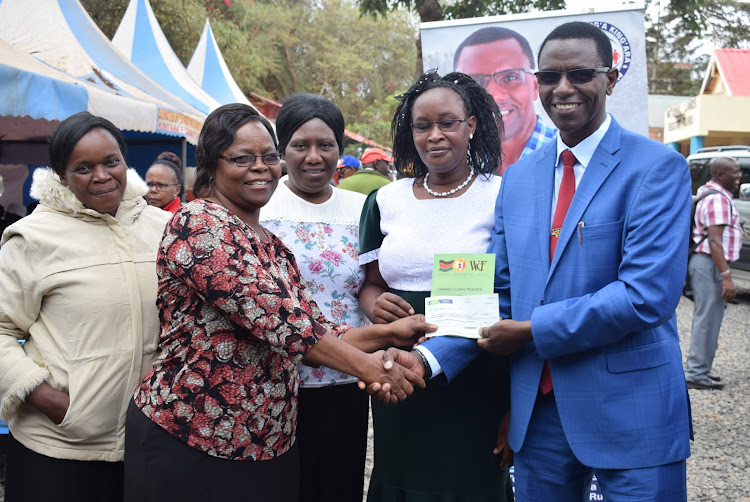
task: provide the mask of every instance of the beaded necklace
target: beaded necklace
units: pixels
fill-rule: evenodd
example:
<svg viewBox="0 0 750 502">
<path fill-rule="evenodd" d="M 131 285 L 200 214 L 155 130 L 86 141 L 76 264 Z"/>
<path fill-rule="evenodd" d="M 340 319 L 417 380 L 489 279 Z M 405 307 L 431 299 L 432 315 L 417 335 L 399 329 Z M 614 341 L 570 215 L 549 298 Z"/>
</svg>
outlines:
<svg viewBox="0 0 750 502">
<path fill-rule="evenodd" d="M 423 185 L 424 189 L 431 195 L 435 197 L 446 197 L 459 191 L 466 187 L 473 177 L 474 173 L 474 168 L 470 166 L 470 172 L 466 180 L 462 183 L 456 187 L 448 191 L 438 193 L 429 188 L 428 183 L 429 172 L 425 174 Z"/>
</svg>

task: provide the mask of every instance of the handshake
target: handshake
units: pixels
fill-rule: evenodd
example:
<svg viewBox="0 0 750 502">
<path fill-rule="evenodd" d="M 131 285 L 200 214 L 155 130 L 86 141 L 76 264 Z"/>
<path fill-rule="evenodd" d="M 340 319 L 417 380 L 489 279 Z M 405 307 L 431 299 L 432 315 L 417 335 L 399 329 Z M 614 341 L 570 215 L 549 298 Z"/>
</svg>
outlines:
<svg viewBox="0 0 750 502">
<path fill-rule="evenodd" d="M 375 398 L 384 403 L 394 404 L 405 399 L 414 392 L 415 387 L 425 388 L 425 374 L 429 379 L 430 369 L 423 357 L 415 350 L 407 351 L 392 347 L 386 350 L 382 350 L 372 354 L 372 358 L 380 362 L 380 378 L 373 379 L 369 385 L 362 380 L 358 382 L 360 389 L 365 390 Z"/>
</svg>

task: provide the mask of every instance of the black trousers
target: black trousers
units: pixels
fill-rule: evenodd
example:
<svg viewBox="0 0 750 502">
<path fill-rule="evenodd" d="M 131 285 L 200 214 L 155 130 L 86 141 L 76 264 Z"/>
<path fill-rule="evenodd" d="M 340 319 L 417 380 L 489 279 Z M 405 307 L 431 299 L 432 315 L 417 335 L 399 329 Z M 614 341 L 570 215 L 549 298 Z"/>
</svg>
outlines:
<svg viewBox="0 0 750 502">
<path fill-rule="evenodd" d="M 242 501 L 249 502 L 297 502 L 299 482 L 299 456 L 296 444 L 286 453 L 270 461 L 231 460 L 214 457 L 197 450 L 171 435 L 148 418 L 131 401 L 126 419 L 125 464 L 125 502 L 184 502 L 189 501 L 212 502 Z"/>
<path fill-rule="evenodd" d="M 370 397 L 353 383 L 343 385 L 314 388 L 300 388 L 297 433 L 297 442 L 300 452 L 301 480 L 299 501 L 304 502 L 361 502 L 363 497 L 364 472 L 367 442 L 367 423 Z"/>
<path fill-rule="evenodd" d="M 6 473 L 5 502 L 121 502 L 123 495 L 123 462 L 82 461 L 59 459 L 39 454 L 27 448 L 17 441 L 11 434 L 9 438 Z"/>
</svg>

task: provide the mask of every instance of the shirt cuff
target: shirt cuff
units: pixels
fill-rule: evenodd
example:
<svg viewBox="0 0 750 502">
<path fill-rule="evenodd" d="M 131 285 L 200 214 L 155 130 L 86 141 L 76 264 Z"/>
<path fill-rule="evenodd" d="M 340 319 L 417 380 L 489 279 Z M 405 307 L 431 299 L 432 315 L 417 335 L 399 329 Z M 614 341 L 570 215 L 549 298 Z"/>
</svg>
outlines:
<svg viewBox="0 0 750 502">
<path fill-rule="evenodd" d="M 430 366 L 432 373 L 432 378 L 433 378 L 442 373 L 442 369 L 438 361 L 432 353 L 425 347 L 421 345 L 413 348 L 419 352 L 423 355 Z"/>
</svg>

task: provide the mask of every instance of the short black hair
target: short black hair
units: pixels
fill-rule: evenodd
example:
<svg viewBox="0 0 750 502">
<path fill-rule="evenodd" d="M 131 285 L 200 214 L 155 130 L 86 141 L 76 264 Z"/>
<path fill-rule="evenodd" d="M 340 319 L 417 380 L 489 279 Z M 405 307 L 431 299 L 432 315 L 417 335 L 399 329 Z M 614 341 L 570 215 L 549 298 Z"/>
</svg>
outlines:
<svg viewBox="0 0 750 502">
<path fill-rule="evenodd" d="M 279 142 L 279 151 L 283 154 L 294 133 L 307 122 L 315 118 L 322 120 L 333 132 L 338 145 L 340 156 L 344 150 L 344 136 L 345 122 L 342 112 L 333 102 L 321 96 L 313 94 L 296 94 L 284 100 L 276 120 L 276 126 Z"/>
<path fill-rule="evenodd" d="M 232 103 L 217 108 L 209 115 L 204 123 L 200 133 L 196 150 L 196 179 L 194 183 L 193 192 L 196 197 L 204 197 L 210 194 L 212 180 L 217 168 L 219 156 L 234 142 L 237 131 L 248 122 L 255 121 L 261 123 L 269 133 L 276 148 L 277 141 L 272 127 L 268 120 L 252 107 L 248 105 L 239 103 Z"/>
<path fill-rule="evenodd" d="M 553 40 L 588 39 L 595 41 L 598 54 L 603 64 L 608 67 L 612 67 L 613 61 L 613 56 L 611 42 L 605 33 L 599 28 L 589 23 L 578 21 L 573 21 L 557 26 L 545 39 L 542 43 L 539 50 L 538 58 L 541 58 L 541 54 L 547 42 Z"/>
<path fill-rule="evenodd" d="M 486 27 L 472 33 L 459 45 L 454 54 L 453 69 L 457 68 L 461 52 L 465 47 L 490 43 L 498 40 L 515 39 L 518 43 L 529 61 L 530 69 L 535 69 L 535 64 L 534 55 L 528 40 L 519 33 L 508 28 L 502 27 Z"/>
<path fill-rule="evenodd" d="M 98 128 L 103 129 L 111 134 L 117 143 L 124 161 L 127 153 L 127 146 L 121 131 L 111 122 L 105 118 L 93 115 L 86 111 L 74 114 L 62 121 L 53 132 L 50 141 L 49 150 L 50 166 L 59 176 L 64 173 L 69 157 L 77 144 L 83 136 L 92 130 Z"/>
<path fill-rule="evenodd" d="M 494 98 L 481 86 L 468 75 L 458 72 L 450 73 L 442 77 L 434 70 L 429 70 L 401 97 L 401 102 L 396 110 L 391 124 L 394 164 L 398 172 L 404 177 L 420 177 L 429 172 L 415 148 L 411 126 L 413 105 L 417 98 L 430 89 L 439 88 L 449 88 L 458 94 L 464 103 L 468 116 L 476 116 L 476 127 L 473 138 L 470 142 L 471 157 L 470 163 L 477 172 L 488 175 L 496 172 L 502 157 L 502 153 L 499 139 L 503 131 L 502 117 Z"/>
</svg>

